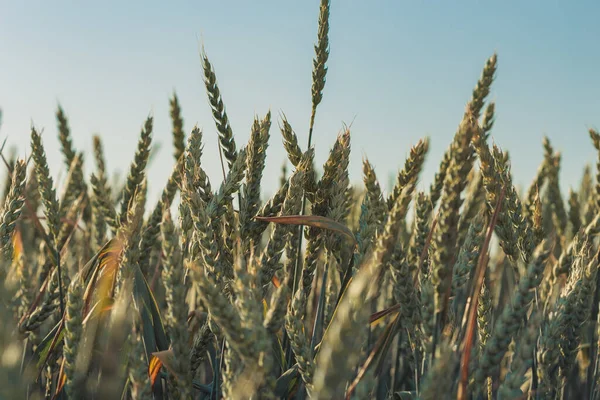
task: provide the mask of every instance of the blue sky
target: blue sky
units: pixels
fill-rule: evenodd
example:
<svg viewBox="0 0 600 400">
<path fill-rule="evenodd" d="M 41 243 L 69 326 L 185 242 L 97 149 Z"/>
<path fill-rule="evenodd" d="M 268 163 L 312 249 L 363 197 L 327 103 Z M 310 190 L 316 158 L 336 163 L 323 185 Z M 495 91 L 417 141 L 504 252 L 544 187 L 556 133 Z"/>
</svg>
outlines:
<svg viewBox="0 0 600 400">
<path fill-rule="evenodd" d="M 91 135 L 102 134 L 110 170 L 125 172 L 133 156 L 141 127 L 148 114 L 155 115 L 154 140 L 162 145 L 149 169 L 151 194 L 154 201 L 168 177 L 172 164 L 168 98 L 176 90 L 181 102 L 187 133 L 197 123 L 206 135 L 204 164 L 215 187 L 220 180 L 216 133 L 205 94 L 198 50 L 202 42 L 214 66 L 238 144 L 247 140 L 254 115 L 262 116 L 270 109 L 276 118 L 284 112 L 305 146 L 311 105 L 310 94 L 313 47 L 316 37 L 319 1 L 131 1 L 125 2 L 21 1 L 0 0 L 0 106 L 4 113 L 0 136 L 18 149 L 18 155 L 30 154 L 29 135 L 31 122 L 43 130 L 49 161 L 55 176 L 64 175 L 54 114 L 59 101 L 69 116 L 75 146 L 89 154 L 86 172 L 91 173 Z M 431 181 L 443 152 L 449 144 L 486 59 L 496 50 L 499 58 L 497 78 L 490 97 L 497 102 L 497 119 L 492 140 L 510 153 L 517 184 L 529 185 L 542 158 L 542 136 L 547 135 L 563 155 L 562 190 L 578 185 L 585 162 L 595 163 L 596 156 L 586 129 L 600 124 L 599 23 L 600 3 L 591 1 L 416 1 L 380 1 L 332 0 L 329 69 L 323 100 L 318 110 L 314 138 L 318 164 L 322 164 L 343 123 L 352 123 L 351 180 L 359 182 L 363 156 L 371 160 L 384 187 L 403 164 L 410 147 L 422 137 L 430 136 L 431 148 L 419 187 L 424 190 Z M 273 126 L 263 189 L 268 194 L 274 191 L 285 156 L 276 119 Z"/>
</svg>

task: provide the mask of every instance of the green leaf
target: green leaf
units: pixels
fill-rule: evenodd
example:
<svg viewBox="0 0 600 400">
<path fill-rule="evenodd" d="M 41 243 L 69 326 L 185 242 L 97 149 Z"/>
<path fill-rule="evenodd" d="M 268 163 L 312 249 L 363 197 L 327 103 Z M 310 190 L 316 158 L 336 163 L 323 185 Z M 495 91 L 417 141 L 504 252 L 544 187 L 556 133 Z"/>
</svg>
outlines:
<svg viewBox="0 0 600 400">
<path fill-rule="evenodd" d="M 52 349 L 55 347 L 55 343 L 57 343 L 63 339 L 64 335 L 64 331 L 62 328 L 62 321 L 59 321 L 45 337 L 37 347 L 30 360 L 30 363 L 35 363 L 36 370 L 41 371 L 46 363 L 50 354 Z"/>
<path fill-rule="evenodd" d="M 169 343 L 159 311 L 156 301 L 140 268 L 136 265 L 134 270 L 133 283 L 133 293 L 134 303 L 139 313 L 142 326 L 142 335 L 145 354 L 148 363 L 152 358 L 152 353 L 169 350 Z M 162 386 L 158 379 L 153 386 L 153 393 L 160 398 L 162 394 Z"/>
<path fill-rule="evenodd" d="M 157 302 L 142 272 L 137 265 L 135 269 L 133 293 L 134 291 L 134 298 L 143 303 L 144 307 L 143 311 L 148 313 L 148 316 L 156 344 L 156 349 L 147 354 L 149 360 L 151 352 L 168 350 L 170 345 L 169 341 L 167 337 Z"/>
<path fill-rule="evenodd" d="M 289 394 L 293 391 L 294 387 L 299 383 L 299 374 L 298 369 L 296 364 L 284 373 L 277 379 L 274 392 L 275 396 L 287 398 Z"/>
</svg>

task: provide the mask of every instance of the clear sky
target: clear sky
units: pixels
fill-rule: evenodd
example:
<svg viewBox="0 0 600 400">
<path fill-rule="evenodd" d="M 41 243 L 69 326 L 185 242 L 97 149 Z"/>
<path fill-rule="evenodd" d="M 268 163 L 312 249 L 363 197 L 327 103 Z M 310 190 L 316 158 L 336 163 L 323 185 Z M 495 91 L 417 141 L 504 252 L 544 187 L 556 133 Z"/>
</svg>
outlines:
<svg viewBox="0 0 600 400">
<path fill-rule="evenodd" d="M 44 141 L 53 173 L 64 176 L 54 115 L 59 101 L 68 115 L 75 146 L 89 154 L 86 173 L 92 173 L 91 135 L 102 134 L 110 170 L 125 172 L 132 159 L 141 127 L 148 114 L 155 115 L 154 141 L 162 145 L 149 169 L 151 194 L 154 201 L 169 175 L 173 163 L 168 99 L 175 89 L 180 99 L 187 133 L 196 123 L 205 131 L 205 166 L 216 187 L 220 180 L 216 133 L 204 89 L 198 49 L 203 42 L 214 67 L 238 145 L 247 140 L 254 115 L 262 116 L 270 109 L 276 118 L 271 134 L 264 189 L 267 194 L 274 191 L 285 156 L 277 122 L 281 112 L 285 113 L 305 147 L 310 111 L 311 72 L 317 28 L 319 0 L 199 1 L 16 1 L 0 0 L 0 107 L 4 112 L 0 136 L 18 149 L 19 155 L 29 154 L 30 124 L 44 129 Z M 382 1 L 332 0 L 329 68 L 323 101 L 318 111 L 314 138 L 318 165 L 322 165 L 343 123 L 352 123 L 351 180 L 359 182 L 363 156 L 373 161 L 383 187 L 403 164 L 410 147 L 425 135 L 431 137 L 431 148 L 420 186 L 423 190 L 430 183 L 443 152 L 451 140 L 486 59 L 497 50 L 499 59 L 497 78 L 490 97 L 497 102 L 497 118 L 492 140 L 510 152 L 517 184 L 528 186 L 542 158 L 541 138 L 546 134 L 563 154 L 562 181 L 563 191 L 578 184 L 584 164 L 597 159 L 586 128 L 600 125 L 600 52 L 598 47 L 600 4 L 596 1 L 537 0 L 517 1 L 450 0 L 440 1 L 409 0 Z"/>
</svg>

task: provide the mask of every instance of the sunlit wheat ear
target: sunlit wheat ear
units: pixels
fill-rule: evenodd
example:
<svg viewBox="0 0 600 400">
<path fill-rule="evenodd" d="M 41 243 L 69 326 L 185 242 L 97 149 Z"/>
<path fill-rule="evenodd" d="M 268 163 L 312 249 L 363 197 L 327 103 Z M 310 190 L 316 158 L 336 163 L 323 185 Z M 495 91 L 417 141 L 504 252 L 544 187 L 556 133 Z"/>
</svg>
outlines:
<svg viewBox="0 0 600 400">
<path fill-rule="evenodd" d="M 478 367 L 475 373 L 476 382 L 481 385 L 484 379 L 497 373 L 502 358 L 505 354 L 511 340 L 525 322 L 525 317 L 528 309 L 535 296 L 534 290 L 539 286 L 542 280 L 546 261 L 550 253 L 549 241 L 539 245 L 527 270 L 526 274 L 519 280 L 517 291 L 505 308 L 497 321 L 479 359 Z"/>
<path fill-rule="evenodd" d="M 583 332 L 582 325 L 589 317 L 591 308 L 584 299 L 590 294 L 590 290 L 594 290 L 598 266 L 596 256 L 590 261 L 586 255 L 582 254 L 573 262 L 573 271 L 560 295 L 543 320 L 537 354 L 538 371 L 540 379 L 539 390 L 549 396 L 555 396 L 564 386 L 566 380 L 573 368 L 576 354 L 577 342 L 581 340 Z"/>
<path fill-rule="evenodd" d="M 596 207 L 600 206 L 600 180 L 598 179 L 600 176 L 600 134 L 596 129 L 590 128 L 588 132 L 594 146 L 598 153 L 597 167 L 596 178 L 595 195 L 594 195 L 596 202 Z"/>
<path fill-rule="evenodd" d="M 260 206 L 260 201 L 261 183 L 265 166 L 266 156 L 266 152 L 270 135 L 271 115 L 270 110 L 262 120 L 255 118 L 251 133 L 246 155 L 246 181 L 242 188 L 242 202 L 240 212 L 241 236 L 245 241 L 245 245 L 248 246 L 250 242 L 257 243 L 260 238 L 251 231 L 252 219 L 256 214 Z"/>
<path fill-rule="evenodd" d="M 485 140 L 487 141 L 492 130 L 495 122 L 495 102 L 489 102 L 485 110 L 481 125 L 482 133 Z"/>
<path fill-rule="evenodd" d="M 273 277 L 284 265 L 280 262 L 286 242 L 295 226 L 290 225 L 276 224 L 273 229 L 268 242 L 261 255 L 260 264 L 261 265 L 262 285 L 267 285 Z M 304 169 L 298 169 L 290 178 L 290 183 L 288 191 L 282 205 L 281 212 L 281 216 L 298 215 L 301 205 L 302 181 L 304 177 Z"/>
<path fill-rule="evenodd" d="M 183 158 L 180 158 L 173 169 L 168 181 L 161 194 L 161 196 L 144 225 L 142 229 L 142 233 L 139 246 L 141 251 L 141 256 L 139 262 L 140 268 L 145 275 L 148 275 L 151 269 L 149 264 L 152 252 L 157 245 L 158 240 L 161 227 L 160 222 L 164 212 L 170 209 L 171 206 L 181 181 L 181 167 L 183 164 Z"/>
<path fill-rule="evenodd" d="M 518 210 L 517 197 L 511 180 L 509 168 L 506 160 L 504 160 L 504 154 L 499 148 L 495 147 L 494 153 L 484 139 L 481 129 L 477 129 L 473 138 L 473 145 L 479 160 L 480 169 L 482 176 L 488 215 L 491 215 L 497 204 L 497 200 L 500 192 L 503 188 L 508 192 L 510 200 L 505 199 L 503 206 L 499 211 L 497 222 L 495 226 L 495 232 L 498 237 L 500 246 L 507 257 L 514 263 L 519 259 L 519 253 L 520 239 L 512 220 L 508 207 L 511 201 L 514 207 L 512 211 Z M 524 229 L 526 222 L 520 220 L 519 224 L 523 223 L 522 227 Z"/>
<path fill-rule="evenodd" d="M 319 18 L 319 22 L 317 42 L 315 46 L 315 57 L 313 60 L 312 85 L 312 107 L 310 121 L 310 136 L 313 130 L 317 108 L 321 101 L 323 96 L 323 90 L 325 85 L 327 69 L 326 64 L 329 57 L 329 26 L 330 4 L 330 0 L 321 0 Z"/>
<path fill-rule="evenodd" d="M 559 179 L 561 154 L 554 152 L 549 140 L 546 136 L 544 139 L 544 146 L 546 150 L 545 159 L 547 160 L 548 168 L 548 173 L 547 177 L 548 181 L 547 193 L 548 199 L 552 205 L 552 214 L 556 221 L 555 227 L 560 235 L 564 234 L 564 229 L 567 223 L 567 217 L 560 187 Z"/>
<path fill-rule="evenodd" d="M 542 189 L 543 191 L 543 186 L 546 180 L 548 172 L 548 166 L 546 160 L 543 160 L 539 166 L 534 179 L 529 186 L 524 198 L 523 201 L 524 210 L 525 214 L 531 223 L 533 223 L 533 216 L 535 211 L 536 203 L 536 199 L 539 199 L 539 194 Z"/>
<path fill-rule="evenodd" d="M 67 167 L 67 181 L 63 188 L 63 192 L 60 196 L 60 218 L 64 219 L 68 211 L 79 198 L 83 197 L 84 202 L 83 217 L 87 222 L 91 222 L 91 206 L 87 200 L 88 190 L 87 183 L 85 182 L 83 168 L 84 162 L 83 153 L 77 152 L 72 143 L 72 137 L 66 114 L 59 104 L 56 114 L 56 118 L 58 127 L 58 138 L 61 145 L 61 150 L 63 154 L 65 166 Z M 63 222 L 62 229 L 66 229 Z"/>
<path fill-rule="evenodd" d="M 279 331 L 285 322 L 289 297 L 289 283 L 291 278 L 289 273 L 286 278 L 272 296 L 269 308 L 265 316 L 263 324 L 266 330 L 270 333 L 275 333 Z"/>
<path fill-rule="evenodd" d="M 512 176 L 508 154 L 501 151 L 495 144 L 492 151 L 494 160 L 496 164 L 496 171 L 498 172 L 502 186 L 505 190 L 505 200 L 503 206 L 503 215 L 508 215 L 509 225 L 505 227 L 511 230 L 512 240 L 516 242 L 520 254 L 519 258 L 527 264 L 536 245 L 533 229 L 529 220 L 525 218 L 521 201 L 512 181 Z"/>
<path fill-rule="evenodd" d="M 214 338 L 214 336 L 210 330 L 207 323 L 202 325 L 199 331 L 196 335 L 190 352 L 190 369 L 192 373 L 192 376 L 195 375 L 201 364 L 207 357 L 207 350 L 211 342 Z"/>
<path fill-rule="evenodd" d="M 116 235 L 117 239 L 122 243 L 123 249 L 121 257 L 121 265 L 117 272 L 116 282 L 116 291 L 118 293 L 122 289 L 124 282 L 133 277 L 137 268 L 139 268 L 140 251 L 139 246 L 139 236 L 142 228 L 146 197 L 145 183 L 140 188 L 133 196 L 131 207 L 128 211 L 126 220 L 127 224 L 121 225 Z"/>
<path fill-rule="evenodd" d="M 473 163 L 473 155 L 470 144 L 477 128 L 472 115 L 467 113 L 460 126 L 453 143 L 453 157 L 447 172 L 439 210 L 438 225 L 433 241 L 434 255 L 432 259 L 432 282 L 436 290 L 435 302 L 436 306 L 436 313 L 440 313 L 446 308 L 448 291 L 450 287 L 453 261 L 456 253 L 456 245 L 458 237 L 459 210 L 463 202 L 461 195 L 467 183 L 467 178 Z"/>
<path fill-rule="evenodd" d="M 180 396 L 185 399 L 190 396 L 192 383 L 192 372 L 189 367 L 189 357 L 187 317 L 189 310 L 186 299 L 190 281 L 185 279 L 184 261 L 182 257 L 178 234 L 175 230 L 169 211 L 164 213 L 161 229 L 161 234 L 164 265 L 162 274 L 166 293 L 165 297 L 168 311 L 167 318 L 172 346 L 175 358 L 174 373 L 175 379 L 171 381 Z"/>
<path fill-rule="evenodd" d="M 172 125 L 173 147 L 173 154 L 175 161 L 179 160 L 185 150 L 185 135 L 184 131 L 183 126 L 184 121 L 181 115 L 181 109 L 178 98 L 176 93 L 174 92 L 172 97 L 169 101 L 170 109 L 170 113 Z"/>
<path fill-rule="evenodd" d="M 56 113 L 56 117 L 58 128 L 59 135 L 58 136 L 61 146 L 61 150 L 64 156 L 64 162 L 67 168 L 70 168 L 73 161 L 76 156 L 76 152 L 73 146 L 71 134 L 66 115 L 64 112 L 63 108 L 59 105 Z"/>
<path fill-rule="evenodd" d="M 65 391 L 70 398 L 75 399 L 83 399 L 82 393 L 82 380 L 84 377 L 82 372 L 78 367 L 77 359 L 78 357 L 78 349 L 82 337 L 83 305 L 83 301 L 84 285 L 82 279 L 74 279 L 69 288 L 67 298 L 65 324 L 65 340 L 63 353 L 65 362 L 64 370 L 66 378 L 65 387 Z"/>
<path fill-rule="evenodd" d="M 203 48 L 201 55 L 202 59 L 202 66 L 204 73 L 204 81 L 213 116 L 219 136 L 219 142 L 225 158 L 230 168 L 237 158 L 237 152 L 234 137 L 217 82 L 216 74 Z"/>
<path fill-rule="evenodd" d="M 523 392 L 521 388 L 528 378 L 527 371 L 534 366 L 535 358 L 535 350 L 540 332 L 540 327 L 542 320 L 542 313 L 534 308 L 528 320 L 525 334 L 517 338 L 517 350 L 513 357 L 510 366 L 510 370 L 498 390 L 498 394 L 504 398 L 513 398 L 522 396 Z"/>
<path fill-rule="evenodd" d="M 93 135 L 93 149 L 94 157 L 96 165 L 97 173 L 98 177 L 101 179 L 105 178 L 107 173 L 106 170 L 106 164 L 104 148 L 101 137 L 98 135 Z"/>
<path fill-rule="evenodd" d="M 347 290 L 343 299 L 335 313 L 321 345 L 317 359 L 313 382 L 313 392 L 312 397 L 316 399 L 329 399 L 343 393 L 345 384 L 351 376 L 352 369 L 358 362 L 360 358 L 360 345 L 363 339 L 358 333 L 365 330 L 359 329 L 366 324 L 368 320 L 369 309 L 361 303 L 367 299 L 367 293 L 372 282 L 365 268 L 355 278 Z"/>
<path fill-rule="evenodd" d="M 392 208 L 386 221 L 385 227 L 382 233 L 378 238 L 372 257 L 364 263 L 359 272 L 347 289 L 332 318 L 331 323 L 325 334 L 318 354 L 313 383 L 313 397 L 320 399 L 326 399 L 343 392 L 344 386 L 350 377 L 352 370 L 360 358 L 360 349 L 363 338 L 357 333 L 364 332 L 362 328 L 368 321 L 370 307 L 366 306 L 375 296 L 375 290 L 377 280 L 372 278 L 379 276 L 382 269 L 391 258 L 400 225 L 406 214 L 408 205 L 407 196 L 408 189 L 405 189 Z M 348 332 L 357 332 L 353 335 L 348 335 Z"/>
<path fill-rule="evenodd" d="M 16 152 L 13 148 L 7 160 L 7 166 L 8 172 L 5 177 L 4 182 L 0 204 L 4 203 L 9 192 L 12 184 L 12 174 L 10 173 L 14 168 L 15 163 L 17 159 Z"/>
<path fill-rule="evenodd" d="M 333 187 L 337 184 L 343 184 L 346 180 L 350 154 L 350 131 L 346 128 L 338 137 L 331 150 L 328 158 L 323 167 L 323 174 L 316 186 L 316 191 L 311 211 L 313 215 L 327 216 L 327 214 L 331 208 L 331 204 L 334 193 Z M 314 237 L 318 232 L 314 229 L 309 229 L 309 235 Z M 310 169 L 307 165 L 305 177 L 311 173 Z"/>
<path fill-rule="evenodd" d="M 459 236 L 458 241 L 458 246 L 462 246 L 464 240 L 469 228 L 475 219 L 485 208 L 485 189 L 483 183 L 483 178 L 481 174 L 473 169 L 469 177 L 470 183 L 465 197 L 465 201 L 460 218 L 458 232 Z"/>
<path fill-rule="evenodd" d="M 366 192 L 365 196 L 370 204 L 371 211 L 369 210 L 378 224 L 383 224 L 388 209 L 383 197 L 382 189 L 376 175 L 374 167 L 367 158 L 363 162 L 363 181 L 365 186 Z"/>
<path fill-rule="evenodd" d="M 197 192 L 205 204 L 209 203 L 213 197 L 212 188 L 208 177 L 202 165 L 203 145 L 203 131 L 198 126 L 194 126 L 189 136 L 186 149 L 183 156 L 183 160 L 179 160 L 184 164 L 175 166 L 181 168 L 181 173 L 179 187 L 185 179 L 191 190 Z"/>
<path fill-rule="evenodd" d="M 194 233 L 199 240 L 198 245 L 207 268 L 219 270 L 224 269 L 221 273 L 225 273 L 231 278 L 231 265 L 223 264 L 218 258 L 219 248 L 219 243 L 214 240 L 215 234 L 215 228 L 211 222 L 218 221 L 228 210 L 227 204 L 231 204 L 232 195 L 239 190 L 240 185 L 245 175 L 245 165 L 246 149 L 241 149 L 238 156 L 228 173 L 225 180 L 220 187 L 211 197 L 209 202 L 205 203 L 201 194 L 194 190 L 193 180 L 186 176 L 183 181 L 182 190 L 182 203 L 189 211 L 189 227 L 195 227 Z M 193 253 L 191 258 L 196 258 Z"/>
<path fill-rule="evenodd" d="M 451 151 L 449 147 L 445 152 L 443 157 L 439 165 L 438 170 L 435 175 L 433 181 L 430 186 L 429 191 L 429 197 L 431 201 L 432 205 L 432 212 L 436 207 L 439 199 L 442 193 L 443 186 L 445 177 L 451 160 Z"/>
<path fill-rule="evenodd" d="M 59 212 L 61 219 L 64 219 L 68 211 L 82 194 L 87 195 L 87 186 L 84 181 L 83 170 L 83 154 L 79 153 L 74 157 L 68 171 L 65 184 L 62 191 L 60 198 Z"/>
<path fill-rule="evenodd" d="M 582 223 L 585 225 L 591 221 L 594 215 L 597 206 L 592 173 L 592 169 L 590 164 L 586 164 L 584 168 L 582 177 L 579 186 L 578 195 L 579 201 L 582 206 Z"/>
<path fill-rule="evenodd" d="M 341 166 L 338 172 L 338 179 L 332 183 L 330 190 L 331 194 L 330 202 L 327 213 L 327 217 L 334 221 L 345 224 L 349 211 L 347 203 L 348 201 L 348 193 L 350 189 L 347 165 Z M 332 257 L 339 260 L 341 259 L 342 245 L 342 240 L 338 234 L 325 232 L 325 247 Z"/>
<path fill-rule="evenodd" d="M 485 228 L 483 215 L 479 214 L 472 222 L 468 230 L 464 243 L 460 249 L 453 269 L 452 288 L 452 294 L 459 296 L 459 294 L 466 286 L 475 270 L 479 257 L 483 242 L 485 238 Z"/>
<path fill-rule="evenodd" d="M 311 212 L 313 215 L 326 216 L 330 210 L 333 192 L 334 182 L 343 180 L 349 164 L 350 146 L 350 132 L 347 128 L 342 134 L 338 135 L 337 139 L 330 151 L 329 156 L 323 167 L 323 175 L 316 185 L 316 190 Z M 324 233 L 320 230 L 310 226 L 307 230 L 307 235 L 308 241 L 304 259 L 304 267 L 302 271 L 302 284 L 308 298 L 311 291 L 314 275 L 318 264 L 319 252 L 322 250 L 324 242 Z M 306 166 L 305 177 L 310 176 L 311 172 L 310 166 Z"/>
<path fill-rule="evenodd" d="M 107 224 L 114 235 L 120 227 L 115 207 L 110 198 L 111 191 L 105 179 L 96 177 L 96 175 L 92 173 L 90 180 L 93 193 L 92 200 L 92 204 L 96 211 L 95 211 L 94 215 L 96 219 L 96 223 L 101 226 L 96 230 L 101 232 L 103 223 Z M 99 246 L 103 245 L 101 238 L 100 240 Z"/>
<path fill-rule="evenodd" d="M 58 308 L 57 300 L 59 296 L 58 286 L 59 288 L 58 273 L 56 267 L 48 278 L 48 286 L 43 297 L 38 305 L 27 318 L 20 322 L 19 329 L 20 333 L 32 332 L 38 329 Z"/>
<path fill-rule="evenodd" d="M 127 223 L 127 214 L 131 206 L 131 202 L 135 193 L 139 188 L 145 176 L 145 170 L 149 155 L 150 155 L 150 146 L 152 141 L 153 121 L 153 117 L 148 117 L 141 132 L 140 138 L 138 142 L 138 146 L 128 174 L 125 186 L 122 193 L 120 212 L 118 215 L 120 225 Z"/>
<path fill-rule="evenodd" d="M 13 236 L 17 221 L 20 217 L 25 198 L 25 188 L 26 166 L 24 161 L 18 160 L 14 165 L 12 173 L 12 181 L 10 189 L 6 197 L 2 211 L 0 215 L 0 250 L 4 259 L 8 261 L 12 259 L 13 255 Z"/>
<path fill-rule="evenodd" d="M 285 115 L 282 115 L 280 127 L 280 130 L 282 134 L 284 147 L 287 153 L 289 159 L 293 166 L 297 166 L 300 161 L 302 157 L 302 151 L 298 143 L 297 137 Z"/>
<path fill-rule="evenodd" d="M 486 98 L 489 95 L 491 86 L 495 77 L 495 73 L 497 68 L 497 54 L 493 54 L 486 62 L 480 78 L 476 86 L 473 91 L 471 102 L 473 116 L 475 120 L 478 120 Z M 491 112 L 493 115 L 493 108 Z M 486 118 L 486 120 L 490 120 Z"/>
<path fill-rule="evenodd" d="M 93 150 L 96 167 L 95 175 L 90 178 L 91 189 L 91 194 L 92 220 L 94 227 L 94 233 L 96 249 L 100 248 L 104 245 L 107 232 L 107 220 L 111 221 L 110 225 L 112 233 L 115 233 L 117 228 L 116 213 L 114 205 L 110 204 L 111 194 L 111 189 L 106 180 L 107 173 L 106 170 L 106 163 L 103 144 L 100 136 L 94 134 L 93 139 Z M 99 194 L 103 199 L 98 199 Z"/>
<path fill-rule="evenodd" d="M 418 179 L 427 155 L 429 148 L 429 139 L 426 138 L 419 141 L 416 145 L 411 148 L 409 157 L 406 159 L 404 167 L 398 174 L 397 180 L 392 192 L 388 199 L 388 207 L 391 207 L 404 188 L 410 186 L 414 186 Z"/>
<path fill-rule="evenodd" d="M 285 318 L 285 326 L 298 366 L 302 379 L 306 385 L 309 393 L 312 391 L 312 384 L 315 366 L 312 352 L 305 328 L 305 322 L 303 318 L 303 311 L 305 307 L 306 300 L 306 296 L 303 290 L 299 289 L 296 293 L 291 303 L 287 314 Z"/>
<path fill-rule="evenodd" d="M 592 167 L 590 163 L 586 163 L 583 169 L 581 180 L 578 190 L 579 195 L 581 203 L 588 199 L 594 191 L 593 184 Z"/>
<path fill-rule="evenodd" d="M 369 255 L 377 233 L 381 228 L 384 222 L 387 211 L 387 207 L 383 199 L 380 188 L 371 165 L 367 160 L 363 160 L 363 172 L 366 191 L 360 205 L 360 212 L 358 222 L 358 228 L 355 234 L 357 241 L 357 248 L 354 256 L 353 275 L 357 272 L 364 259 Z"/>
<path fill-rule="evenodd" d="M 468 109 L 472 119 L 477 122 L 486 98 L 489 94 L 496 70 L 497 58 L 495 54 L 487 60 L 481 76 L 473 90 Z M 448 169 L 452 158 L 454 145 L 450 145 L 444 154 L 438 170 L 430 187 L 430 197 L 434 210 L 442 192 Z M 486 113 L 481 137 L 482 143 L 486 143 L 487 137 L 493 125 L 493 120 L 494 106 L 491 106 Z"/>
<path fill-rule="evenodd" d="M 32 127 L 31 134 L 31 148 L 36 170 L 36 175 L 38 180 L 40 196 L 44 205 L 48 229 L 51 237 L 55 239 L 60 228 L 59 213 L 59 205 L 56 196 L 56 192 L 54 187 L 53 178 L 51 177 L 47 162 L 45 151 L 42 143 L 41 136 L 36 129 Z"/>
<path fill-rule="evenodd" d="M 582 206 L 580 203 L 579 196 L 573 189 L 569 189 L 569 198 L 568 202 L 569 206 L 568 216 L 571 227 L 571 236 L 578 232 L 581 227 L 582 223 Z"/>
<path fill-rule="evenodd" d="M 415 328 L 421 322 L 420 307 L 420 300 L 417 292 L 414 287 L 413 270 L 407 261 L 407 257 L 406 250 L 396 242 L 388 263 L 389 272 L 392 279 L 392 295 L 401 308 L 400 312 L 400 316 L 405 323 L 405 326 L 412 336 L 415 337 Z M 396 216 L 404 219 L 412 198 L 415 183 L 413 181 L 412 185 L 405 187 L 396 200 L 394 207 L 402 212 Z"/>
</svg>

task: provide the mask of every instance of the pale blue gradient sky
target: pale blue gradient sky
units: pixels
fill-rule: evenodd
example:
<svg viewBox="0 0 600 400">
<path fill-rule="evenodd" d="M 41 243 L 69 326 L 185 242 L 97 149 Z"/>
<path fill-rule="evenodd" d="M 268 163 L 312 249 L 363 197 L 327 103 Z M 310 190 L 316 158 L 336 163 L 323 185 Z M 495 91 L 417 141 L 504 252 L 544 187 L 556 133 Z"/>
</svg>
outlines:
<svg viewBox="0 0 600 400">
<path fill-rule="evenodd" d="M 101 1 L 0 1 L 0 103 L 4 116 L 0 136 L 18 148 L 20 156 L 29 153 L 29 130 L 31 122 L 44 130 L 44 139 L 55 176 L 63 169 L 54 114 L 59 101 L 68 114 L 76 148 L 91 152 L 91 134 L 102 133 L 110 170 L 125 172 L 134 153 L 141 126 L 148 113 L 155 115 L 155 141 L 163 144 L 149 171 L 153 200 L 166 181 L 172 165 L 168 99 L 175 88 L 180 98 L 187 133 L 196 122 L 205 132 L 205 165 L 216 187 L 220 179 L 216 132 L 204 90 L 198 48 L 202 40 L 216 72 L 237 141 L 246 142 L 255 113 L 263 116 L 270 107 L 275 117 L 284 111 L 305 146 L 310 110 L 311 71 L 319 1 Z M 600 3 L 593 1 L 473 1 L 375 1 L 333 0 L 331 8 L 331 54 L 324 98 L 317 115 L 314 141 L 321 166 L 343 122 L 352 123 L 352 181 L 361 180 L 361 159 L 366 155 L 373 163 L 385 188 L 391 175 L 401 167 L 411 145 L 427 134 L 431 139 L 431 149 L 419 188 L 425 188 L 431 181 L 443 151 L 450 142 L 486 58 L 498 51 L 499 69 L 491 96 L 497 103 L 497 120 L 493 135 L 494 142 L 510 151 L 517 184 L 528 185 L 542 157 L 541 139 L 545 133 L 563 154 L 563 190 L 578 184 L 584 163 L 596 160 L 586 129 L 600 121 L 600 54 L 598 50 Z M 285 157 L 276 119 L 273 127 L 265 178 L 265 191 L 270 194 L 277 185 L 281 164 Z"/>
</svg>

